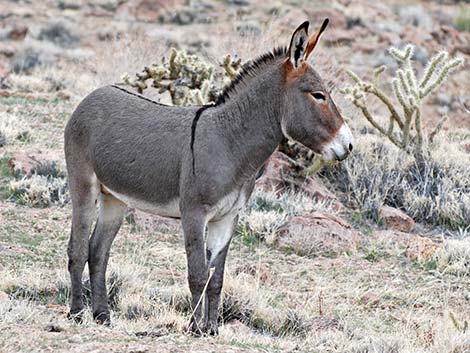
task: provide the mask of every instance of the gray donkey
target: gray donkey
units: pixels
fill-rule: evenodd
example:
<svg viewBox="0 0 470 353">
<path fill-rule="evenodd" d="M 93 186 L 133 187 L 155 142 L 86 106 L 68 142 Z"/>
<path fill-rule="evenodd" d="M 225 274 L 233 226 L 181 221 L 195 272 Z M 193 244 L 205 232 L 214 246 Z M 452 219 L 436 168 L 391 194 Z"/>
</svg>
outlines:
<svg viewBox="0 0 470 353">
<path fill-rule="evenodd" d="M 329 22 L 326 18 L 320 29 L 308 38 L 308 22 L 302 23 L 293 34 L 288 48 L 277 49 L 244 65 L 240 74 L 219 98 L 216 104 L 199 107 L 175 107 L 163 105 L 115 86 L 108 86 L 95 90 L 78 105 L 65 129 L 65 151 L 73 211 L 72 228 L 68 250 L 71 285 L 71 300 L 70 317 L 80 321 L 84 306 L 82 295 L 82 273 L 88 260 L 91 283 L 93 317 L 97 322 L 106 324 L 110 322 L 105 276 L 111 245 L 121 225 L 127 206 L 167 217 L 180 218 L 182 222 L 193 313 L 188 328 L 196 335 L 218 333 L 218 309 L 223 281 L 225 260 L 238 216 L 251 194 L 257 177 L 269 157 L 285 137 L 300 142 L 328 160 L 343 160 L 352 150 L 352 134 L 337 109 L 320 76 L 306 61 Z M 91 226 L 96 219 L 96 224 L 90 238 Z M 216 268 L 209 279 L 210 268 Z M 96 202 L 100 209 L 96 217 Z"/>
</svg>

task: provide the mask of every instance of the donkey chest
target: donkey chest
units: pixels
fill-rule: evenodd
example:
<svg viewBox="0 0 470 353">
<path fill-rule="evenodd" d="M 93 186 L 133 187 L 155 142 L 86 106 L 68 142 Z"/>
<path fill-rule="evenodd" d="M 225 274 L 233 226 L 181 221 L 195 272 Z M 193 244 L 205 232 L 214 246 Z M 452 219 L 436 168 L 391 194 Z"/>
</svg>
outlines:
<svg viewBox="0 0 470 353">
<path fill-rule="evenodd" d="M 216 203 L 214 207 L 212 207 L 209 213 L 209 220 L 216 220 L 228 214 L 233 213 L 238 213 L 242 210 L 245 205 L 246 201 L 246 197 L 245 193 L 243 189 L 238 189 L 240 190 L 235 190 L 224 196 Z"/>
</svg>

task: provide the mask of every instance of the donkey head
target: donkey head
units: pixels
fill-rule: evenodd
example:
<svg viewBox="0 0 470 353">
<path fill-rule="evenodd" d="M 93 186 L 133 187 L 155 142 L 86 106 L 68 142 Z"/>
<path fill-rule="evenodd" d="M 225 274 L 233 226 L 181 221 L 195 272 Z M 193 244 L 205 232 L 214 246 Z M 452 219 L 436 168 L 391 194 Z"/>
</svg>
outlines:
<svg viewBox="0 0 470 353">
<path fill-rule="evenodd" d="M 309 22 L 302 23 L 293 34 L 287 54 L 287 58 L 283 63 L 285 90 L 285 109 L 281 121 L 282 132 L 285 136 L 301 143 L 315 152 L 323 155 L 324 160 L 342 160 L 346 158 L 353 148 L 353 138 L 350 130 L 335 105 L 319 74 L 307 63 L 307 59 L 315 47 L 322 33 L 327 27 L 328 19 L 325 19 L 320 29 L 312 36 L 308 38 L 308 30 Z"/>
</svg>

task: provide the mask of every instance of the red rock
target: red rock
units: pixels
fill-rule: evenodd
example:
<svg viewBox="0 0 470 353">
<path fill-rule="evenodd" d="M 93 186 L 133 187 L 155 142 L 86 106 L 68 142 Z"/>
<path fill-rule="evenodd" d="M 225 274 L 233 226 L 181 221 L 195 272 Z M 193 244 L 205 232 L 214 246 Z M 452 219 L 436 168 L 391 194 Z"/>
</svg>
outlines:
<svg viewBox="0 0 470 353">
<path fill-rule="evenodd" d="M 329 30 L 328 35 L 321 39 L 327 46 L 349 45 L 354 42 L 359 38 L 363 38 L 369 34 L 367 29 L 360 27 L 355 27 L 351 29 L 344 29 L 336 28 Z"/>
<path fill-rule="evenodd" d="M 373 232 L 373 237 L 379 240 L 392 243 L 399 248 L 403 249 L 405 257 L 411 260 L 424 261 L 430 259 L 439 248 L 439 244 L 429 238 L 423 237 L 415 234 L 389 230 Z"/>
<path fill-rule="evenodd" d="M 415 225 L 415 223 L 413 219 L 400 210 L 392 207 L 386 206 L 382 206 L 379 210 L 379 216 L 380 220 L 384 223 L 386 227 L 402 231 L 409 231 L 413 229 Z"/>
<path fill-rule="evenodd" d="M 327 189 L 320 180 L 314 177 L 299 178 L 295 176 L 294 167 L 288 157 L 282 152 L 276 151 L 270 158 L 266 164 L 264 172 L 261 178 L 257 180 L 256 186 L 267 192 L 272 192 L 276 194 L 279 194 L 289 189 L 295 190 L 303 193 L 318 201 L 324 201 L 330 204 L 335 211 L 342 211 L 344 207 L 334 194 Z"/>
<path fill-rule="evenodd" d="M 118 15 L 142 21 L 151 22 L 157 21 L 160 17 L 166 10 L 174 7 L 178 5 L 182 5 L 184 1 L 178 0 L 130 0 L 120 6 L 117 10 Z"/>
<path fill-rule="evenodd" d="M 43 155 L 39 152 L 32 152 L 18 151 L 9 159 L 8 163 L 8 167 L 15 173 L 19 173 L 27 175 L 30 175 L 33 169 L 42 163 L 48 160 L 51 160 L 51 156 Z"/>
<path fill-rule="evenodd" d="M 355 251 L 360 240 L 360 233 L 356 231 L 344 220 L 336 216 L 321 212 L 313 212 L 302 215 L 291 217 L 284 226 L 280 228 L 275 244 L 281 249 L 291 251 L 300 255 L 321 255 L 330 256 L 345 252 Z"/>
<path fill-rule="evenodd" d="M 9 34 L 9 38 L 16 41 L 23 40 L 26 36 L 29 30 L 28 27 L 27 27 L 23 25 L 16 25 L 10 30 Z"/>
<path fill-rule="evenodd" d="M 318 201 L 322 201 L 330 204 L 333 210 L 340 212 L 344 210 L 344 206 L 342 204 L 338 199 L 332 192 L 327 189 L 321 181 L 314 177 L 307 177 L 304 182 L 300 186 L 300 190 L 314 199 Z"/>
<path fill-rule="evenodd" d="M 347 29 L 347 18 L 345 14 L 341 11 L 337 9 L 328 9 L 306 8 L 306 12 L 311 22 L 312 29 L 310 31 L 316 30 L 318 26 L 322 23 L 325 18 L 329 18 L 329 25 L 330 29 Z"/>
<path fill-rule="evenodd" d="M 333 317 L 323 316 L 320 316 L 313 318 L 310 323 L 310 329 L 314 332 L 330 330 L 335 330 L 340 331 L 344 330 L 344 327 L 341 322 L 337 319 Z"/>
<path fill-rule="evenodd" d="M 376 52 L 380 49 L 384 49 L 385 45 L 380 45 L 376 43 L 372 43 L 356 41 L 352 43 L 352 47 L 351 47 L 354 52 L 361 52 L 367 54 L 372 54 Z"/>
<path fill-rule="evenodd" d="M 403 26 L 403 30 L 400 34 L 401 39 L 405 42 L 413 43 L 415 46 L 422 47 L 426 45 L 424 44 L 432 39 L 432 37 L 428 31 L 422 28 L 414 26 L 408 25 L 404 27 Z"/>
<path fill-rule="evenodd" d="M 278 151 L 276 151 L 270 158 L 265 165 L 265 169 L 261 178 L 256 182 L 256 186 L 260 188 L 266 192 L 272 192 L 277 194 L 283 191 L 285 191 L 286 187 L 285 177 L 289 174 L 289 170 L 291 169 L 291 163 L 286 155 Z"/>
<path fill-rule="evenodd" d="M 0 303 L 4 303 L 9 301 L 9 298 L 8 294 L 2 291 L 0 291 Z"/>
<path fill-rule="evenodd" d="M 359 301 L 362 305 L 368 306 L 371 307 L 375 307 L 379 304 L 380 300 L 380 296 L 375 293 L 370 291 L 368 291 L 362 295 Z"/>
</svg>

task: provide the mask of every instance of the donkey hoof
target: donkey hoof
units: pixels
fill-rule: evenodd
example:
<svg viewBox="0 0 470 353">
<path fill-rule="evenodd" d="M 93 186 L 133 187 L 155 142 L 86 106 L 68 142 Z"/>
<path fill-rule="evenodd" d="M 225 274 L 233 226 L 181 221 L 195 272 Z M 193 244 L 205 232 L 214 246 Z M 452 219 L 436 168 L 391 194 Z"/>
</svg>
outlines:
<svg viewBox="0 0 470 353">
<path fill-rule="evenodd" d="M 76 323 L 77 324 L 82 324 L 83 322 L 83 309 L 79 310 L 70 310 L 67 314 L 67 319 L 68 319 Z"/>
<path fill-rule="evenodd" d="M 187 330 L 189 334 L 195 337 L 201 337 L 205 334 L 204 333 L 202 325 L 198 324 L 195 320 L 191 320 Z"/>
<path fill-rule="evenodd" d="M 218 336 L 219 332 L 218 328 L 218 324 L 216 323 L 207 323 L 206 328 L 205 326 L 205 331 L 207 335 L 212 336 Z"/>
<path fill-rule="evenodd" d="M 110 314 L 109 312 L 100 312 L 96 313 L 93 313 L 93 317 L 95 322 L 98 324 L 106 326 L 110 326 L 111 323 Z"/>
</svg>

